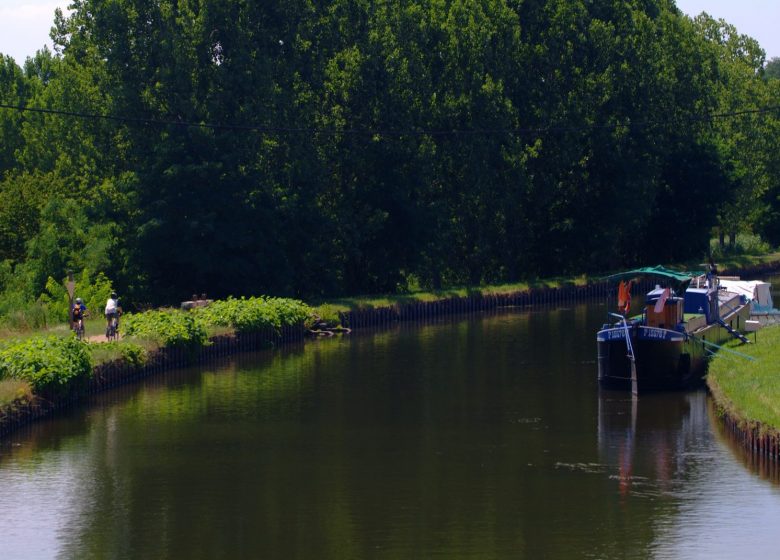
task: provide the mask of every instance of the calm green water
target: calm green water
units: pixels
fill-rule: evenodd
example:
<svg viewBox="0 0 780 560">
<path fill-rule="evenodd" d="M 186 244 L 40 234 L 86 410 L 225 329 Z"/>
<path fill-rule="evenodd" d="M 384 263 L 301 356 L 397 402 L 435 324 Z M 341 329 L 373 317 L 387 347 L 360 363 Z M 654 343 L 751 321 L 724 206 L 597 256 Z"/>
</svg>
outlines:
<svg viewBox="0 0 780 560">
<path fill-rule="evenodd" d="M 89 406 L 21 431 L 0 444 L 0 559 L 50 558 L 277 558 L 282 559 L 539 558 L 776 558 L 780 495 L 772 466 L 759 473 L 721 436 L 704 392 L 643 396 L 634 403 L 628 394 L 600 392 L 596 382 L 595 331 L 605 316 L 604 306 L 580 305 L 569 309 L 506 313 L 413 326 L 306 343 L 305 347 L 241 356 L 206 366 L 174 372 L 94 398 Z"/>
</svg>

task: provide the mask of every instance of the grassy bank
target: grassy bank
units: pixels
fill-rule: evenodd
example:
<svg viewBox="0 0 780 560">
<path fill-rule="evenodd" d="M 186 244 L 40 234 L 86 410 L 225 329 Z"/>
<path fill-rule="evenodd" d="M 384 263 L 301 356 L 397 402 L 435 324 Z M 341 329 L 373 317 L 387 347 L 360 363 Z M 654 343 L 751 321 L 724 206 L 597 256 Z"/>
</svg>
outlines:
<svg viewBox="0 0 780 560">
<path fill-rule="evenodd" d="M 485 296 L 511 294 L 528 290 L 574 286 L 583 286 L 595 282 L 615 271 L 608 271 L 595 277 L 584 274 L 573 276 L 561 276 L 546 278 L 530 279 L 522 282 L 470 287 L 456 287 L 432 291 L 418 290 L 406 293 L 355 296 L 329 299 L 326 303 L 320 302 L 315 309 L 324 308 L 324 315 L 331 311 L 345 311 L 392 306 L 418 302 L 427 302 L 481 295 Z M 780 263 L 780 251 L 759 255 L 735 255 L 716 260 L 720 271 L 737 271 L 771 263 Z M 673 269 L 688 270 L 704 270 L 708 263 L 692 262 L 663 265 Z M 660 263 L 647 263 L 653 265 Z"/>
<path fill-rule="evenodd" d="M 584 286 L 599 279 L 583 275 L 568 277 L 558 277 L 521 282 L 473 287 L 455 287 L 446 289 L 429 291 L 422 290 L 404 293 L 369 295 L 335 298 L 315 306 L 315 310 L 323 310 L 323 314 L 327 315 L 329 311 L 346 311 L 377 308 L 416 303 L 439 301 L 449 299 L 479 296 L 487 296 L 518 293 L 536 289 L 559 288 L 566 286 Z"/>
<path fill-rule="evenodd" d="M 754 361 L 730 352 L 718 352 L 709 365 L 707 383 L 719 407 L 733 419 L 748 427 L 760 426 L 762 433 L 780 434 L 780 326 L 765 327 L 757 333 L 757 344 L 743 345 L 730 344 L 726 347 L 753 358 Z"/>
<path fill-rule="evenodd" d="M 414 290 L 392 294 L 375 294 L 330 298 L 320 301 L 309 302 L 312 306 L 316 315 L 332 323 L 337 323 L 339 312 L 396 306 L 413 303 L 433 302 L 456 298 L 513 294 L 530 290 L 551 288 L 580 287 L 595 282 L 614 271 L 606 271 L 602 274 L 590 276 L 586 274 L 527 279 L 521 282 L 475 286 L 457 286 L 439 290 Z M 780 251 L 757 255 L 737 255 L 716 259 L 720 270 L 738 273 L 742 269 L 746 269 L 768 263 L 777 263 L 780 269 Z M 0 322 L 0 341 L 45 332 L 57 335 L 70 335 L 64 323 L 44 330 L 32 330 L 21 327 L 14 328 L 7 323 Z M 102 333 L 105 326 L 103 317 L 90 318 L 85 322 L 87 336 L 93 336 Z M 670 268 L 684 270 L 704 270 L 706 263 L 692 261 L 683 263 L 669 264 L 660 263 Z M 34 323 L 31 321 L 18 320 L 15 324 L 24 325 Z M 646 263 L 652 265 L 659 263 Z"/>
</svg>

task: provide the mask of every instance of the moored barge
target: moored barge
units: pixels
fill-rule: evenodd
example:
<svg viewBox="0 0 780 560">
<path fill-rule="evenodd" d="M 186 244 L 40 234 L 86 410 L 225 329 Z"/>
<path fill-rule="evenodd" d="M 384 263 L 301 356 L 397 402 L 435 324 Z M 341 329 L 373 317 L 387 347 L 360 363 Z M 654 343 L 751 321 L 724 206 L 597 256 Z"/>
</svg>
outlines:
<svg viewBox="0 0 780 560">
<path fill-rule="evenodd" d="M 701 275 L 674 271 L 659 266 L 637 269 L 610 276 L 611 280 L 620 281 L 618 302 L 621 313 L 609 313 L 610 319 L 597 333 L 598 361 L 598 379 L 603 386 L 637 392 L 655 390 L 682 389 L 696 386 L 703 380 L 708 356 L 729 338 L 735 337 L 745 342 L 749 341 L 740 331 L 744 330 L 750 313 L 750 303 L 744 296 L 721 287 L 715 274 Z M 645 296 L 640 314 L 629 316 L 631 286 L 633 279 L 651 277 L 659 282 Z"/>
</svg>

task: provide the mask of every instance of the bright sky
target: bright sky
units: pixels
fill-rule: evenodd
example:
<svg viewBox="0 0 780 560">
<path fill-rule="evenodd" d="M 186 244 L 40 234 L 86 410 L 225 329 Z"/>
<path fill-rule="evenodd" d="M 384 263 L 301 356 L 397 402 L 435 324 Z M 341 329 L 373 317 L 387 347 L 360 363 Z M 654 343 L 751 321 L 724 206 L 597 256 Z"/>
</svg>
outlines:
<svg viewBox="0 0 780 560">
<path fill-rule="evenodd" d="M 64 11 L 71 0 L 0 0 L 0 53 L 12 56 L 18 64 L 22 65 L 27 57 L 33 55 L 46 44 L 51 48 L 51 43 L 48 35 L 53 23 L 55 7 L 60 6 Z M 693 16 L 705 11 L 715 18 L 724 19 L 735 26 L 740 33 L 748 35 L 756 39 L 767 53 L 767 60 L 773 57 L 780 57 L 780 0 L 676 0 L 677 5 L 684 13 Z"/>
<path fill-rule="evenodd" d="M 71 0 L 0 0 L 0 53 L 11 56 L 20 67 L 28 56 L 32 56 L 45 45 L 52 46 L 49 36 L 50 29 L 53 25 L 55 9 L 60 6 L 64 11 Z"/>
<path fill-rule="evenodd" d="M 735 26 L 740 34 L 747 35 L 757 40 L 766 53 L 766 59 L 769 60 L 774 57 L 780 57 L 780 0 L 676 0 L 677 7 L 684 13 L 692 17 L 704 12 L 717 19 L 723 19 Z"/>
</svg>

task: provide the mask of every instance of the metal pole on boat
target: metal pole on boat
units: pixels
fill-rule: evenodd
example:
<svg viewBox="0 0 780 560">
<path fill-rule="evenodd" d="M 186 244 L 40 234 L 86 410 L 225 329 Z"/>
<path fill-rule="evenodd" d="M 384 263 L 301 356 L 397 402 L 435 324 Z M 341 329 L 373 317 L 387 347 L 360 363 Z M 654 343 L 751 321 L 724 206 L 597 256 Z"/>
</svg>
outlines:
<svg viewBox="0 0 780 560">
<path fill-rule="evenodd" d="M 631 372 L 632 392 L 633 395 L 638 395 L 638 383 L 635 360 L 635 355 L 631 341 L 629 328 L 625 316 L 609 312 L 608 315 L 619 319 L 622 323 L 627 349 L 627 356 L 630 361 Z"/>
</svg>

